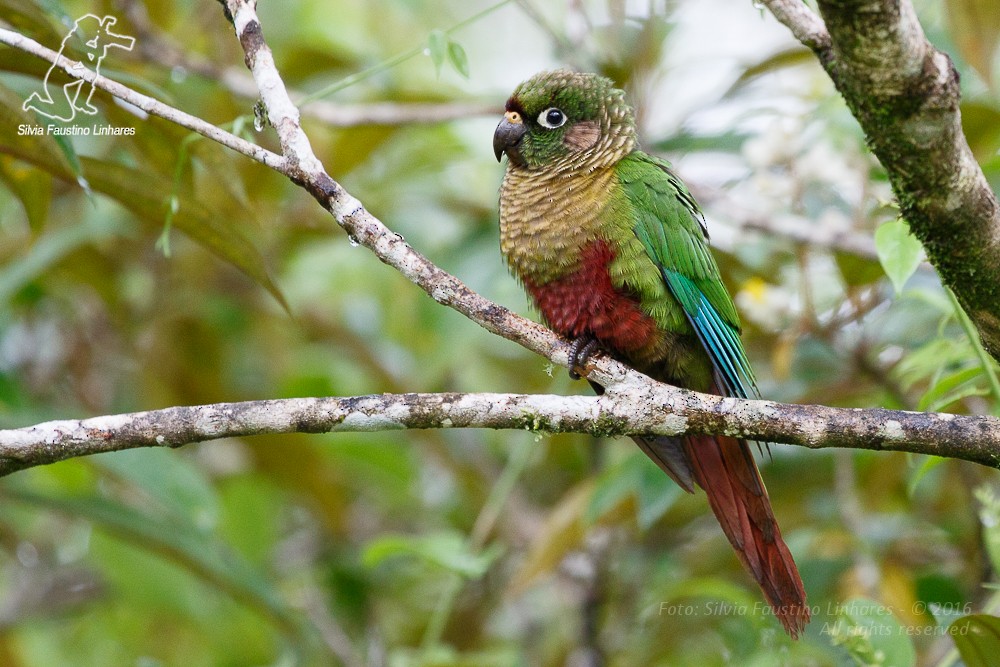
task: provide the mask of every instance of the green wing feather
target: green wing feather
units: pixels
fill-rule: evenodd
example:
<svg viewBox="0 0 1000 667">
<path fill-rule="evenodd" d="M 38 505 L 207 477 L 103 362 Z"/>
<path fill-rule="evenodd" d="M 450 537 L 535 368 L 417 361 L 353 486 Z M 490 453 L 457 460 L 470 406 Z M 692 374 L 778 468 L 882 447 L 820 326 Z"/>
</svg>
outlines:
<svg viewBox="0 0 1000 667">
<path fill-rule="evenodd" d="M 708 354 L 721 388 L 727 395 L 746 398 L 759 396 L 754 377 L 740 338 L 740 323 L 735 307 L 721 280 L 718 268 L 708 246 L 702 215 L 695 201 L 684 185 L 671 171 L 668 163 L 636 151 L 623 159 L 618 166 L 618 174 L 633 212 L 634 232 L 663 279 L 670 292 L 680 305 L 688 322 Z"/>
</svg>

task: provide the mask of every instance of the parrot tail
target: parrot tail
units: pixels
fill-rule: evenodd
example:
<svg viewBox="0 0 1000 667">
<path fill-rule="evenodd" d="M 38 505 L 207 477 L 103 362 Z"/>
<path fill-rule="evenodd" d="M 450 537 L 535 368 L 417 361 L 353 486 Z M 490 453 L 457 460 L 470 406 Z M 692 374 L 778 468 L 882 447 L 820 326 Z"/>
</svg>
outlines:
<svg viewBox="0 0 1000 667">
<path fill-rule="evenodd" d="M 757 581 L 774 612 L 792 638 L 797 638 L 809 621 L 810 611 L 801 579 L 790 552 L 781 535 L 765 488 L 747 442 L 726 436 L 690 435 L 682 439 L 686 462 L 696 483 L 705 490 L 712 509 L 742 563 Z"/>
</svg>

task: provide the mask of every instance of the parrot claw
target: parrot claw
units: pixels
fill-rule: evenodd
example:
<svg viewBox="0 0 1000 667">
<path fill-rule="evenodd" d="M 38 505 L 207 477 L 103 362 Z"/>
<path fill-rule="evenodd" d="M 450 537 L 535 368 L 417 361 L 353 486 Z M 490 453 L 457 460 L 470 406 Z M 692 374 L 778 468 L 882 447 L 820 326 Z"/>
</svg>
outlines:
<svg viewBox="0 0 1000 667">
<path fill-rule="evenodd" d="M 576 369 L 582 370 L 589 358 L 596 350 L 598 346 L 598 341 L 590 335 L 582 335 L 573 341 L 569 355 L 569 376 L 575 380 L 582 378 Z"/>
</svg>

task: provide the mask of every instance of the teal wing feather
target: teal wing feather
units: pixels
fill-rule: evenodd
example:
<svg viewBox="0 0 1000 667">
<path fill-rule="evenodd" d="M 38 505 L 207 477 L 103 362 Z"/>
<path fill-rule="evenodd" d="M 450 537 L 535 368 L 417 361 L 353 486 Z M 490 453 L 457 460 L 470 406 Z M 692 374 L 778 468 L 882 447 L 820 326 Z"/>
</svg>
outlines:
<svg viewBox="0 0 1000 667">
<path fill-rule="evenodd" d="M 740 323 L 734 304 L 721 280 L 717 265 L 708 246 L 707 232 L 702 214 L 697 204 L 682 182 L 672 173 L 669 164 L 640 152 L 635 152 L 623 159 L 618 168 L 618 173 L 633 212 L 634 231 L 671 293 L 683 309 L 686 318 L 710 358 L 720 389 L 728 396 L 750 398 L 759 396 L 754 376 L 740 338 Z"/>
</svg>

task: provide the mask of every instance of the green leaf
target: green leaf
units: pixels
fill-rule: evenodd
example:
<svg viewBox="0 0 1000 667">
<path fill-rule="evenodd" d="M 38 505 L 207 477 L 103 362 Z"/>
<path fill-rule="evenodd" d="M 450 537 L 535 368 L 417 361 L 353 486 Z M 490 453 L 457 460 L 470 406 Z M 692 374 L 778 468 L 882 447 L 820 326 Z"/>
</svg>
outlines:
<svg viewBox="0 0 1000 667">
<path fill-rule="evenodd" d="M 70 166 L 76 181 L 86 193 L 88 197 L 92 196 L 92 191 L 89 183 L 83 173 L 79 155 L 77 153 L 70 137 L 65 135 L 57 135 L 53 137 L 55 143 L 66 158 L 67 162 Z"/>
<path fill-rule="evenodd" d="M 457 42 L 453 40 L 449 40 L 447 48 L 448 59 L 456 71 L 464 78 L 468 79 L 470 75 L 468 60 L 467 54 L 462 46 Z"/>
<path fill-rule="evenodd" d="M 963 617 L 956 620 L 949 627 L 948 633 L 953 639 L 956 647 L 966 667 L 993 667 L 996 663 L 997 657 L 1000 653 L 1000 618 L 984 614 L 977 614 Z"/>
<path fill-rule="evenodd" d="M 911 234 L 907 223 L 901 220 L 894 220 L 883 224 L 876 230 L 875 235 L 876 250 L 883 268 L 893 284 L 897 294 L 901 293 L 906 282 L 913 274 L 921 262 L 922 247 L 919 241 Z"/>
<path fill-rule="evenodd" d="M 696 134 L 687 129 L 682 128 L 667 137 L 654 143 L 653 147 L 657 152 L 668 153 L 691 153 L 706 152 L 739 153 L 750 135 L 736 130 L 728 129 L 717 134 Z"/>
<path fill-rule="evenodd" d="M 65 32 L 60 32 L 52 27 L 53 22 L 37 2 L 26 2 L 22 0 L 0 0 L 0 16 L 21 33 L 30 36 L 41 44 L 51 46 L 60 42 L 65 36 Z M 27 57 L 22 52 L 19 58 L 14 58 L 24 64 L 33 60 L 46 65 L 43 60 L 32 57 Z M 59 11 L 60 18 L 65 18 L 65 12 Z"/>
<path fill-rule="evenodd" d="M 893 374 L 898 377 L 904 389 L 908 390 L 917 384 L 933 377 L 937 377 L 943 369 L 955 364 L 966 363 L 969 357 L 968 347 L 962 339 L 937 338 L 931 340 L 902 359 L 893 370 Z"/>
<path fill-rule="evenodd" d="M 287 309 L 284 297 L 270 276 L 263 256 L 237 226 L 238 222 L 217 214 L 206 207 L 192 193 L 188 192 L 177 198 L 177 211 L 171 219 L 172 225 L 224 260 L 241 270 L 271 293 Z M 158 227 L 162 223 L 165 210 L 170 201 L 169 182 L 144 172 L 117 164 L 84 158 L 85 175 L 96 190 L 111 197 L 139 218 Z"/>
<path fill-rule="evenodd" d="M 937 411 L 965 397 L 976 395 L 986 395 L 990 392 L 985 388 L 977 385 L 973 382 L 983 376 L 982 370 L 978 367 L 971 367 L 952 373 L 938 380 L 922 397 L 917 407 L 918 411 Z"/>
<path fill-rule="evenodd" d="M 589 502 L 586 507 L 583 516 L 584 521 L 589 525 L 596 523 L 626 499 L 634 495 L 639 487 L 642 476 L 642 468 L 646 463 L 644 456 L 631 455 L 626 458 L 616 465 L 612 466 L 601 472 L 596 480 Z"/>
<path fill-rule="evenodd" d="M 828 634 L 833 644 L 843 646 L 858 665 L 869 667 L 911 667 L 916 664 L 916 653 L 911 639 L 904 628 L 886 606 L 874 600 L 856 598 L 843 603 L 838 608 L 838 619 L 822 629 L 824 634 Z"/>
<path fill-rule="evenodd" d="M 31 168 L 6 156 L 0 156 L 0 181 L 4 182 L 11 191 L 20 201 L 24 209 L 30 228 L 36 233 L 42 230 L 47 220 L 50 201 L 52 197 L 52 176 L 40 170 Z"/>
<path fill-rule="evenodd" d="M 3 490 L 3 497 L 55 511 L 73 517 L 87 519 L 126 540 L 181 565 L 206 582 L 224 591 L 236 600 L 242 601 L 268 617 L 285 632 L 294 646 L 307 647 L 311 644 L 310 633 L 298 614 L 291 612 L 279 593 L 265 576 L 214 538 L 184 523 L 162 518 L 106 498 L 88 495 L 65 497 L 55 497 L 8 487 Z"/>
<path fill-rule="evenodd" d="M 598 477 L 589 503 L 582 518 L 588 526 L 594 524 L 620 508 L 625 499 L 634 498 L 636 505 L 636 521 L 641 530 L 648 530 L 677 500 L 684 492 L 644 455 L 637 453 L 627 457 L 617 465 L 607 469 Z"/>
<path fill-rule="evenodd" d="M 975 489 L 974 496 L 980 504 L 979 515 L 982 532 L 982 541 L 991 564 L 994 569 L 1000 568 L 1000 500 L 995 493 L 992 486 L 984 484 Z"/>
<path fill-rule="evenodd" d="M 239 228 L 240 220 L 232 220 L 202 204 L 190 191 L 178 196 L 178 210 L 171 220 L 172 226 L 183 231 L 190 237 L 222 259 L 239 269 L 270 292 L 283 307 L 288 308 L 283 295 L 269 273 L 264 257 Z M 111 197 L 139 218 L 159 228 L 171 196 L 171 184 L 168 180 L 122 165 L 83 157 L 84 174 L 95 190 Z"/>
<path fill-rule="evenodd" d="M 428 36 L 428 52 L 435 67 L 436 73 L 440 77 L 441 68 L 449 52 L 449 39 L 444 31 L 440 30 L 433 30 Z"/>
<path fill-rule="evenodd" d="M 961 118 L 963 131 L 971 149 L 976 158 L 980 163 L 984 163 L 995 155 L 1000 148 L 1000 109 L 993 105 L 982 102 L 965 101 L 961 105 Z"/>
<path fill-rule="evenodd" d="M 216 527 L 220 512 L 219 500 L 210 482 L 201 469 L 194 465 L 186 458 L 172 451 L 152 448 L 148 449 L 135 449 L 98 455 L 91 459 L 95 464 L 123 480 L 127 480 L 137 491 L 154 500 L 174 516 L 201 530 L 210 530 Z"/>
<path fill-rule="evenodd" d="M 21 106 L 23 102 L 19 96 L 4 86 L 0 84 L 0 142 L 3 146 L 3 152 L 22 159 L 38 167 L 55 176 L 68 181 L 75 181 L 77 174 L 62 147 L 56 142 L 55 138 L 46 134 L 39 136 L 20 133 L 19 128 L 23 126 L 38 126 L 34 117 L 24 112 Z"/>
<path fill-rule="evenodd" d="M 31 135 L 18 136 L 17 127 L 21 124 L 35 124 L 20 110 L 20 100 L 14 93 L 0 86 L 0 144 L 4 144 L 4 151 L 63 180 L 77 183 L 89 191 L 90 188 L 115 200 L 141 220 L 151 224 L 157 229 L 161 227 L 172 192 L 171 182 L 148 171 L 87 157 L 78 158 L 70 143 L 54 141 L 69 138 Z M 225 261 L 233 265 L 267 290 L 287 311 L 288 307 L 283 295 L 271 276 L 263 256 L 241 229 L 242 219 L 233 219 L 224 212 L 211 210 L 189 190 L 178 195 L 178 210 L 171 220 L 172 225 Z"/>
<path fill-rule="evenodd" d="M 639 457 L 643 465 L 640 472 L 640 478 L 637 491 L 638 507 L 637 521 L 640 528 L 644 530 L 648 529 L 668 511 L 683 494 L 682 489 L 667 476 L 655 465 L 644 456 Z"/>
<path fill-rule="evenodd" d="M 995 0 L 946 0 L 946 13 L 951 28 L 950 33 L 961 56 L 971 67 L 975 69 L 987 84 L 992 86 L 995 82 L 994 70 L 995 56 L 1000 38 L 1000 17 Z"/>
<path fill-rule="evenodd" d="M 500 554 L 500 548 L 489 548 L 477 554 L 470 550 L 466 538 L 457 532 L 438 532 L 419 536 L 401 535 L 386 535 L 373 540 L 365 550 L 361 560 L 366 566 L 374 567 L 391 558 L 402 557 L 416 557 L 424 562 L 458 574 L 470 579 L 476 579 L 485 574 L 491 564 Z"/>
<path fill-rule="evenodd" d="M 657 597 L 664 601 L 673 601 L 688 598 L 710 598 L 727 602 L 740 609 L 756 609 L 760 607 L 760 599 L 745 587 L 734 583 L 720 576 L 701 576 L 674 580 L 670 581 L 657 591 Z"/>
<path fill-rule="evenodd" d="M 731 96 L 756 79 L 763 75 L 791 67 L 806 65 L 815 66 L 815 56 L 811 50 L 801 47 L 794 47 L 769 56 L 763 60 L 746 68 L 725 94 L 725 98 Z"/>
<path fill-rule="evenodd" d="M 49 269 L 70 253 L 85 245 L 121 232 L 121 225 L 115 221 L 104 219 L 94 219 L 73 226 L 61 228 L 39 236 L 27 252 L 0 267 L 0 303 L 5 303 L 21 289 L 44 274 Z"/>
<path fill-rule="evenodd" d="M 907 485 L 907 493 L 911 498 L 915 496 L 916 490 L 920 483 L 926 476 L 926 475 L 948 459 L 946 458 L 934 456 L 927 456 L 916 471 L 912 475 Z"/>
<path fill-rule="evenodd" d="M 869 258 L 846 252 L 838 252 L 834 251 L 833 256 L 845 284 L 852 287 L 869 285 L 882 279 L 885 274 L 879 263 Z"/>
</svg>

